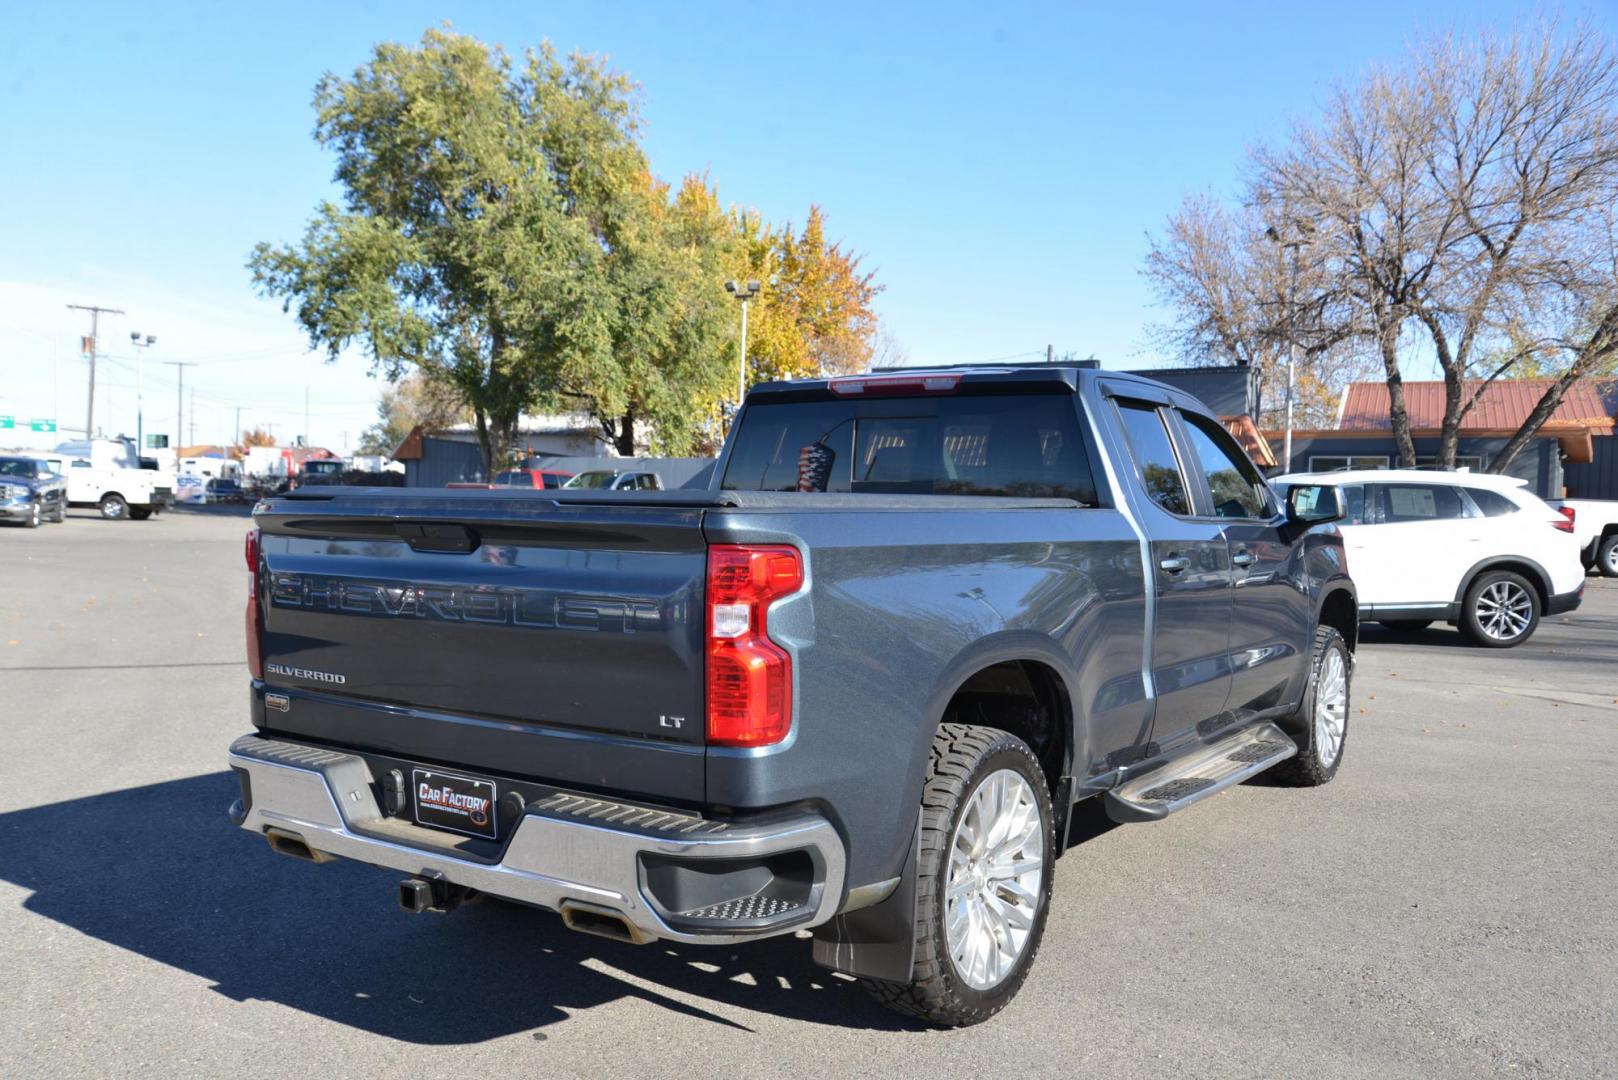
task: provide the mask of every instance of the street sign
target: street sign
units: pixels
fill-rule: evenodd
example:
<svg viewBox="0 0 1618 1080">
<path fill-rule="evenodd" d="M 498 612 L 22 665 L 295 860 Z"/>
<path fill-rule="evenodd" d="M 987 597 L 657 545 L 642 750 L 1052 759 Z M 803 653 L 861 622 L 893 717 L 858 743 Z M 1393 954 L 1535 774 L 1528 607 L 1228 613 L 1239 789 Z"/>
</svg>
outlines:
<svg viewBox="0 0 1618 1080">
<path fill-rule="evenodd" d="M 0 415 L 0 429 L 14 429 L 16 425 L 14 417 L 9 415 Z"/>
<path fill-rule="evenodd" d="M 55 433 L 57 430 L 57 422 L 53 419 L 33 419 L 30 423 L 31 430 L 35 432 L 48 433 Z"/>
</svg>

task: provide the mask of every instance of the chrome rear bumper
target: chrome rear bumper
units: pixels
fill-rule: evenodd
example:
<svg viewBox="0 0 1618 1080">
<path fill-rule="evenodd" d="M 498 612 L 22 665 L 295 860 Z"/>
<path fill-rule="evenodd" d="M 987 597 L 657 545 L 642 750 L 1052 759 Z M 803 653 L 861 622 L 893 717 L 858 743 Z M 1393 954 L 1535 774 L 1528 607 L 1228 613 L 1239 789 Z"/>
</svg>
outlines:
<svg viewBox="0 0 1618 1080">
<path fill-rule="evenodd" d="M 242 800 L 232 810 L 232 820 L 254 834 L 295 834 L 312 852 L 373 864 L 554 910 L 569 901 L 614 910 L 648 938 L 721 944 L 792 932 L 830 920 L 842 901 L 845 855 L 839 835 L 825 819 L 811 814 L 725 821 L 616 803 L 591 796 L 562 792 L 527 804 L 497 862 L 467 854 L 456 836 L 381 813 L 370 768 L 360 756 L 249 734 L 234 741 L 229 752 L 229 766 L 245 774 Z M 755 860 L 801 851 L 813 867 L 813 880 L 801 905 L 768 925 L 726 925 L 710 905 L 691 913 L 668 912 L 647 889 L 643 855 L 659 860 Z"/>
</svg>

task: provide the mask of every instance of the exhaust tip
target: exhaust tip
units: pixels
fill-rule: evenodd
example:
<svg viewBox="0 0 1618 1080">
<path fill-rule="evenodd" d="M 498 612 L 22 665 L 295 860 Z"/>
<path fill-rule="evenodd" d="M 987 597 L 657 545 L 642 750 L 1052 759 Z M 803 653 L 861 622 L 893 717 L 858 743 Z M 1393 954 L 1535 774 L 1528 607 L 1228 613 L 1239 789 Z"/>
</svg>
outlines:
<svg viewBox="0 0 1618 1080">
<path fill-rule="evenodd" d="M 559 911 L 565 926 L 570 930 L 631 944 L 646 944 L 652 939 L 629 921 L 619 912 L 611 908 L 567 899 L 560 904 Z"/>
<path fill-rule="evenodd" d="M 276 853 L 314 863 L 322 863 L 330 861 L 335 857 L 314 849 L 298 834 L 272 827 L 265 830 L 265 837 L 271 849 Z"/>
</svg>

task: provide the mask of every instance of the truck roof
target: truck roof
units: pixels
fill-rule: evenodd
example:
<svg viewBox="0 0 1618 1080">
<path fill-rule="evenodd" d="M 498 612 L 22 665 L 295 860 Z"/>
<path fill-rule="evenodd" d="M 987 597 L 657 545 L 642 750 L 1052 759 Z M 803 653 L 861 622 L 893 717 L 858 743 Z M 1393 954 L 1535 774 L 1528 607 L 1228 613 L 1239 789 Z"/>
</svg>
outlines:
<svg viewBox="0 0 1618 1080">
<path fill-rule="evenodd" d="M 923 382 L 930 378 L 952 378 L 962 387 L 997 386 L 1027 387 L 1060 385 L 1076 391 L 1087 381 L 1104 378 L 1109 382 L 1130 382 L 1168 392 L 1182 398 L 1188 396 L 1176 388 L 1136 374 L 1098 368 L 1082 361 L 1064 363 L 935 365 L 923 367 L 894 367 L 874 368 L 863 374 L 770 381 L 757 384 L 749 389 L 748 397 L 818 395 L 835 389 L 837 385 L 849 385 L 860 382 Z"/>
</svg>

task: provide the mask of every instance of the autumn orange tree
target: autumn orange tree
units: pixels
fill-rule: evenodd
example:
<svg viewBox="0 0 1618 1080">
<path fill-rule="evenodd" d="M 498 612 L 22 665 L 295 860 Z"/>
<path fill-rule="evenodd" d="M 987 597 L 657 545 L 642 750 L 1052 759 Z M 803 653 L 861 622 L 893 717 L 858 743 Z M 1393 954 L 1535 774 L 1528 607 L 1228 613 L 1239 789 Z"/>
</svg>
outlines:
<svg viewBox="0 0 1618 1080">
<path fill-rule="evenodd" d="M 823 210 L 813 205 L 801 232 L 795 232 L 791 224 L 775 228 L 747 210 L 734 215 L 737 244 L 737 277 L 765 282 L 764 291 L 750 312 L 748 346 L 748 383 L 769 379 L 846 373 L 861 370 L 870 363 L 880 323 L 872 305 L 882 287 L 874 282 L 874 273 L 861 268 L 862 258 L 838 242 L 827 242 Z"/>
</svg>

